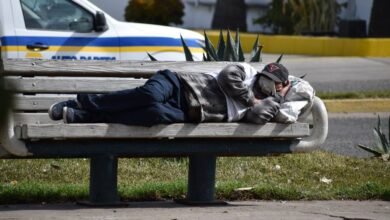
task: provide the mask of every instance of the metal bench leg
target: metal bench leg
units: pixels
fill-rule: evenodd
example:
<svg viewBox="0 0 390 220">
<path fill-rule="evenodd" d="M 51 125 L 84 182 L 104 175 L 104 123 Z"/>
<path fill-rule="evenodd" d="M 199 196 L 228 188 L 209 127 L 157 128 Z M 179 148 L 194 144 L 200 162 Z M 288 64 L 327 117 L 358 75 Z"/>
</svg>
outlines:
<svg viewBox="0 0 390 220">
<path fill-rule="evenodd" d="M 127 204 L 121 203 L 118 195 L 117 188 L 117 173 L 118 161 L 117 157 L 108 155 L 102 155 L 100 156 L 96 156 L 91 158 L 90 163 L 90 172 L 89 201 L 80 203 L 80 204 L 92 206 L 122 206 Z"/>
<path fill-rule="evenodd" d="M 216 163 L 216 156 L 191 156 L 189 159 L 188 189 L 187 198 L 183 200 L 176 200 L 176 202 L 188 205 L 225 205 L 227 202 L 219 201 L 214 199 L 215 191 L 215 185 Z"/>
</svg>

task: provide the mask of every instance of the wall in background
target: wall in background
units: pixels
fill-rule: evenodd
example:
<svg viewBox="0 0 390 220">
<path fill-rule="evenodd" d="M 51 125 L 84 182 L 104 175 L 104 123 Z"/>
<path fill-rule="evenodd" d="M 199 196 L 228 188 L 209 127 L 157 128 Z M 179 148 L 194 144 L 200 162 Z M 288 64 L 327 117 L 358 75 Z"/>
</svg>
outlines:
<svg viewBox="0 0 390 220">
<path fill-rule="evenodd" d="M 185 6 L 185 15 L 183 18 L 183 25 L 180 27 L 195 29 L 210 29 L 216 2 L 218 0 L 182 0 Z M 253 19 L 254 19 L 265 13 L 267 4 L 273 0 L 245 0 L 247 7 L 247 23 L 249 32 L 259 32 L 263 30 L 262 25 L 253 25 Z M 103 0 L 89 0 L 116 19 L 124 22 L 124 12 L 129 0 L 115 0 L 111 1 Z M 355 19 L 356 18 L 365 20 L 368 28 L 373 0 L 355 0 L 356 8 L 354 12 Z M 340 17 L 350 16 L 351 11 L 347 13 L 347 10 L 343 10 Z M 341 2 L 347 2 L 350 0 L 338 0 Z"/>
</svg>

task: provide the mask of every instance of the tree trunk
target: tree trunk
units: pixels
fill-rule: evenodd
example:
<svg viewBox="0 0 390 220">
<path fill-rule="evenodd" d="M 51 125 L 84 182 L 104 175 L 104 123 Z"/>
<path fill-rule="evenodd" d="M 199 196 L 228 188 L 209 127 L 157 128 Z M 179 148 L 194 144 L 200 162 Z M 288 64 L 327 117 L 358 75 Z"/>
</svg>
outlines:
<svg viewBox="0 0 390 220">
<path fill-rule="evenodd" d="M 390 7 L 390 1 L 388 0 L 374 0 L 372 9 L 369 30 L 369 36 L 372 37 L 390 37 L 390 15 L 389 11 Z"/>
<path fill-rule="evenodd" d="M 247 31 L 246 16 L 246 5 L 244 0 L 217 0 L 216 6 L 212 23 L 212 29 L 227 29 L 236 30 L 237 28 L 241 31 Z"/>
</svg>

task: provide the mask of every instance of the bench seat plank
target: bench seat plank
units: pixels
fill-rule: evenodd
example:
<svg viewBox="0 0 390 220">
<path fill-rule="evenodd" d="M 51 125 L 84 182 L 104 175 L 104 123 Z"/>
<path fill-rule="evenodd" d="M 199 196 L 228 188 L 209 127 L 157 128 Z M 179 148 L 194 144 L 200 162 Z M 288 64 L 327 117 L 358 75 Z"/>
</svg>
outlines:
<svg viewBox="0 0 390 220">
<path fill-rule="evenodd" d="M 40 94 L 42 95 L 19 95 L 15 96 L 15 103 L 13 109 L 19 111 L 29 110 L 36 111 L 47 111 L 52 104 L 61 101 L 70 100 L 68 99 L 73 99 L 77 96 L 75 95 L 44 95 Z"/>
<path fill-rule="evenodd" d="M 31 124 L 56 124 L 63 123 L 63 121 L 62 120 L 56 121 L 51 120 L 47 112 L 35 113 L 23 113 L 17 112 L 19 113 L 13 113 L 14 124 L 16 125 Z"/>
<path fill-rule="evenodd" d="M 93 124 L 25 124 L 22 128 L 22 139 L 91 139 L 105 139 L 144 138 L 193 138 L 197 137 L 212 138 L 295 138 L 304 137 L 310 135 L 309 127 L 308 123 L 281 124 L 275 123 L 268 123 L 264 125 L 259 125 L 244 123 L 202 123 L 198 124 L 180 123 L 165 125 L 158 125 L 150 127 L 136 126 L 129 126 L 118 124 L 95 123 Z"/>
<path fill-rule="evenodd" d="M 147 79 L 122 78 L 102 77 L 54 77 L 15 77 L 7 76 L 6 81 L 7 89 L 23 93 L 98 93 L 114 91 L 133 88 L 143 85 Z"/>
</svg>

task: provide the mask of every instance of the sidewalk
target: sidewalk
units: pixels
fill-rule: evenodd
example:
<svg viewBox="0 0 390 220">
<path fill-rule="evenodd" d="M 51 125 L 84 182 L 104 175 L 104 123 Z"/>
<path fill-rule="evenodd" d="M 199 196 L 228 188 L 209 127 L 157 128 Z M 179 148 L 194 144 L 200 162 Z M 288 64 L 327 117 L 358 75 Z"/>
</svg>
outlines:
<svg viewBox="0 0 390 220">
<path fill-rule="evenodd" d="M 0 206 L 0 219 L 11 219 L 15 220 L 24 219 L 38 220 L 53 219 L 59 220 L 98 219 L 110 219 L 121 220 L 136 219 L 157 220 L 161 219 L 172 220 L 197 219 L 248 219 L 268 220 L 287 219 L 291 220 L 298 219 L 316 220 L 337 219 L 360 219 L 385 220 L 390 219 L 390 202 L 380 201 L 274 201 L 256 201 L 230 202 L 228 206 L 206 207 L 191 207 L 176 204 L 170 201 L 164 202 L 138 202 L 130 203 L 129 207 L 125 208 L 88 208 L 71 204 L 43 205 L 22 205 Z"/>
</svg>

